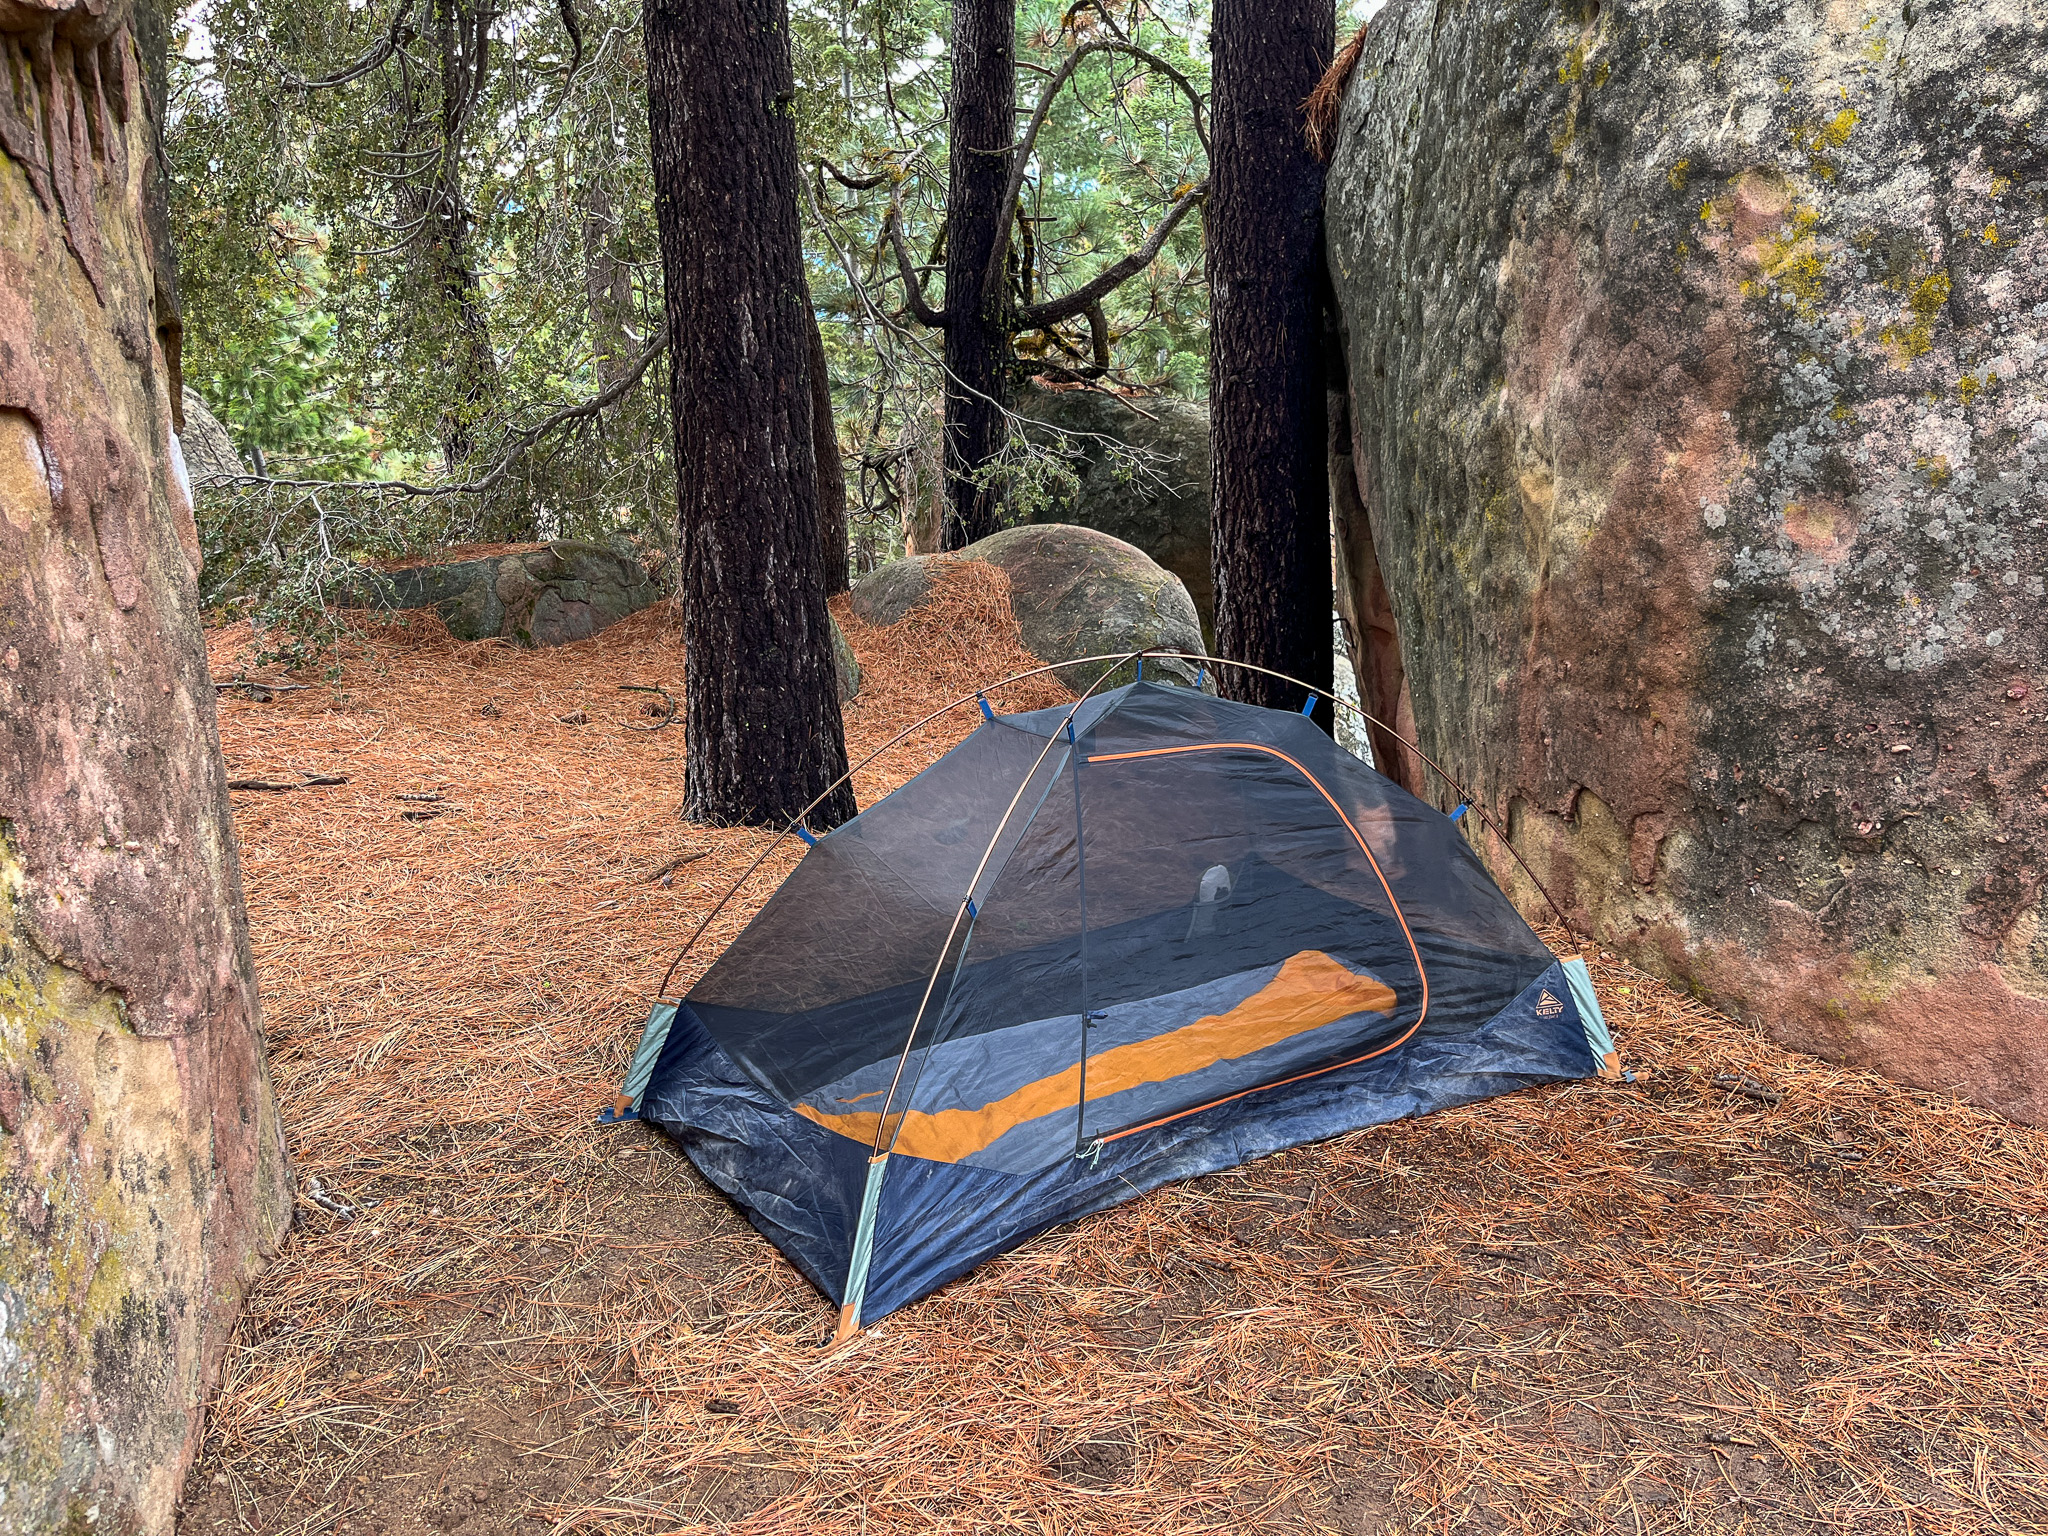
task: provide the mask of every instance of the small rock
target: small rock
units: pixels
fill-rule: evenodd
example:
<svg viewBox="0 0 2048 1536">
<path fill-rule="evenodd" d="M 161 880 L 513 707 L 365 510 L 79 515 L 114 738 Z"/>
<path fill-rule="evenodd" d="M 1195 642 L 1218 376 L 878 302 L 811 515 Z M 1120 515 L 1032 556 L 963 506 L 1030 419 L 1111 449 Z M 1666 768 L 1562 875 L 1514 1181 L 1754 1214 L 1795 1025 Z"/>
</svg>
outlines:
<svg viewBox="0 0 2048 1536">
<path fill-rule="evenodd" d="M 571 725 L 583 725 L 588 723 L 588 716 L 586 712 L 580 709 L 557 717 L 560 723 Z"/>
</svg>

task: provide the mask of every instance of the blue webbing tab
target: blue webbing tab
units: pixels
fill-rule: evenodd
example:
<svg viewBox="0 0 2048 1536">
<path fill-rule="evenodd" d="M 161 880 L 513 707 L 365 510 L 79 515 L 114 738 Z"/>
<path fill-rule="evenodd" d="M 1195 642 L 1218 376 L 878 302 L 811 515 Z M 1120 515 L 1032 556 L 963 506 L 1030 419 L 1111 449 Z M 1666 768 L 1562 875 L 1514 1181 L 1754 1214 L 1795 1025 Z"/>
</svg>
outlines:
<svg viewBox="0 0 2048 1536">
<path fill-rule="evenodd" d="M 1311 693 L 1301 711 L 1304 716 L 1311 716 L 1319 700 L 1315 694 Z"/>
<path fill-rule="evenodd" d="M 641 1118 L 640 1110 L 636 1107 L 620 1112 L 614 1112 L 610 1107 L 601 1110 L 598 1119 L 599 1125 L 610 1125 L 636 1121 Z"/>
<path fill-rule="evenodd" d="M 1198 665 L 1198 671 L 1195 687 L 1197 691 L 1201 691 L 1204 685 L 1204 681 L 1206 674 L 1206 664 Z"/>
<path fill-rule="evenodd" d="M 1449 815 L 1448 819 L 1452 822 L 1459 821 L 1469 807 L 1467 803 L 1461 802 Z"/>
<path fill-rule="evenodd" d="M 1065 727 L 1067 738 L 1070 744 L 1075 744 L 1077 739 L 1072 718 L 1069 716 L 1065 723 Z"/>
<path fill-rule="evenodd" d="M 818 840 L 816 836 L 799 823 L 794 830 L 807 846 L 815 846 Z"/>
<path fill-rule="evenodd" d="M 982 714 L 985 720 L 993 721 L 996 717 L 985 695 L 978 692 L 976 696 Z"/>
<path fill-rule="evenodd" d="M 1144 657 L 1141 655 L 1136 658 L 1136 681 L 1143 682 Z"/>
<path fill-rule="evenodd" d="M 966 904 L 966 911 L 970 920 L 974 920 L 978 915 L 978 910 L 974 901 L 970 897 Z"/>
</svg>

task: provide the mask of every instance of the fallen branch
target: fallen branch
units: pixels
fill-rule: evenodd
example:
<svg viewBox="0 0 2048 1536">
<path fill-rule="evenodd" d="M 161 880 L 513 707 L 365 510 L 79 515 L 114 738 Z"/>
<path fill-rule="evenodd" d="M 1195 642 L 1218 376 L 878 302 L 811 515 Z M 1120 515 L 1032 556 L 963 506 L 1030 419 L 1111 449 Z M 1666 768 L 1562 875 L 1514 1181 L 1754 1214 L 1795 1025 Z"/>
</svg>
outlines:
<svg viewBox="0 0 2048 1536">
<path fill-rule="evenodd" d="M 1783 1100 L 1784 1094 L 1746 1074 L 1723 1073 L 1715 1076 L 1712 1080 L 1713 1085 L 1727 1092 L 1770 1104 L 1776 1104 Z"/>
<path fill-rule="evenodd" d="M 230 779 L 226 787 L 230 790 L 242 790 L 276 792 L 289 791 L 312 787 L 332 786 L 349 783 L 349 776 L 341 774 L 305 774 L 297 781 L 276 781 L 252 778 Z"/>
<path fill-rule="evenodd" d="M 652 871 L 648 877 L 650 882 L 665 882 L 675 870 L 685 865 L 707 857 L 709 850 L 692 850 L 679 853 Z"/>
<path fill-rule="evenodd" d="M 620 691 L 643 691 L 659 695 L 664 702 L 665 708 L 661 711 L 658 723 L 652 726 L 641 726 L 627 722 L 629 729 L 649 733 L 657 732 L 674 722 L 677 712 L 674 699 L 667 691 L 657 686 L 645 685 L 618 685 Z"/>
<path fill-rule="evenodd" d="M 341 1220 L 352 1220 L 358 1217 L 371 1201 L 361 1208 L 332 1196 L 324 1187 L 318 1177 L 309 1173 L 305 1175 L 302 1184 L 302 1191 L 313 1204 Z"/>
</svg>

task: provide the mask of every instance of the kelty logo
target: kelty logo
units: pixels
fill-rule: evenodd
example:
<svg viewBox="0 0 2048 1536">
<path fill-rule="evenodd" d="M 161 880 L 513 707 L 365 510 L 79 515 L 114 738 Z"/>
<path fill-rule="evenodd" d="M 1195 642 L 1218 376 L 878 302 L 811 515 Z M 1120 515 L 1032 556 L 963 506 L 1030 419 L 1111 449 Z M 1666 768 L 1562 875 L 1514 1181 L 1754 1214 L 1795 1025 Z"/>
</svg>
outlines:
<svg viewBox="0 0 2048 1536">
<path fill-rule="evenodd" d="M 1563 1002 L 1548 989 L 1542 989 L 1535 1011 L 1542 1017 L 1555 1017 L 1563 1011 Z"/>
</svg>

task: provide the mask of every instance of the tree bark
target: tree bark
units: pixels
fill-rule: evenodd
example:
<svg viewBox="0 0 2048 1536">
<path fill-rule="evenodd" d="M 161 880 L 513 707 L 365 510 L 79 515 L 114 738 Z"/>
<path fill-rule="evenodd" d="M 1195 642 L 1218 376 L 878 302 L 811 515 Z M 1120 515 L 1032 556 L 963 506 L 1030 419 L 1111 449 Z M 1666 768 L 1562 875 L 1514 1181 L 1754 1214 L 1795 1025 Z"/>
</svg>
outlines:
<svg viewBox="0 0 2048 1536">
<path fill-rule="evenodd" d="M 283 1236 L 292 1205 L 284 1148 L 270 1085 L 196 588 L 200 549 L 185 480 L 174 468 L 177 306 L 162 217 L 159 145 L 166 35 L 158 6 L 80 1 L 0 10 L 0 1238 L 6 1307 L 0 1464 L 7 1530 L 167 1530 L 242 1295 Z"/>
<path fill-rule="evenodd" d="M 824 592 L 828 598 L 850 589 L 850 551 L 845 472 L 839 451 L 829 375 L 829 366 L 815 312 L 806 289 L 805 306 L 808 324 L 808 347 L 812 434 L 819 489 L 818 527 Z"/>
<path fill-rule="evenodd" d="M 1321 239 L 1322 168 L 1307 148 L 1301 105 L 1315 88 L 1335 46 L 1332 0 L 1217 0 L 1212 25 L 1214 97 L 1207 258 L 1211 297 L 1212 559 L 1217 589 L 1217 654 L 1292 674 L 1327 694 L 1333 678 L 1331 551 L 1327 473 L 1323 317 L 1328 286 Z M 1221 667 L 1218 687 L 1229 697 L 1276 707 L 1301 707 L 1304 690 L 1239 668 Z M 1329 729 L 1334 708 L 1324 703 L 1314 717 Z"/>
<path fill-rule="evenodd" d="M 954 550 L 1000 529 L 1000 492 L 976 479 L 1006 448 L 1010 347 L 1008 283 L 984 284 L 991 256 L 1014 210 L 1003 207 L 1015 135 L 1015 0 L 955 0 L 952 6 L 950 144 L 947 208 L 944 433 L 947 508 L 943 533 L 943 546 Z"/>
<path fill-rule="evenodd" d="M 478 416 L 499 396 L 500 382 L 472 246 L 472 221 L 461 182 L 469 118 L 484 90 L 489 68 L 491 9 L 459 0 L 428 0 L 428 18 L 440 81 L 430 129 L 423 128 L 421 105 L 415 94 L 423 77 L 407 72 L 388 102 L 396 121 L 397 163 L 431 161 L 417 179 L 403 183 L 395 196 L 401 221 L 409 231 L 410 259 L 422 308 L 423 332 L 439 341 L 454 377 L 454 393 L 437 426 L 446 471 L 452 479 L 476 457 Z M 422 133 L 432 133 L 425 147 L 414 142 Z"/>
<path fill-rule="evenodd" d="M 793 816 L 847 769 L 820 552 L 818 479 L 813 446 L 807 300 L 798 224 L 793 72 L 785 0 L 737 0 L 707 9 L 689 0 L 651 0 L 645 10 L 652 154 L 672 351 L 672 408 L 676 445 L 688 752 L 686 815 L 711 824 L 778 825 Z M 855 813 L 851 786 L 843 784 L 809 816 L 813 827 L 832 827 Z"/>
</svg>

